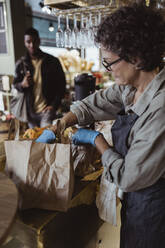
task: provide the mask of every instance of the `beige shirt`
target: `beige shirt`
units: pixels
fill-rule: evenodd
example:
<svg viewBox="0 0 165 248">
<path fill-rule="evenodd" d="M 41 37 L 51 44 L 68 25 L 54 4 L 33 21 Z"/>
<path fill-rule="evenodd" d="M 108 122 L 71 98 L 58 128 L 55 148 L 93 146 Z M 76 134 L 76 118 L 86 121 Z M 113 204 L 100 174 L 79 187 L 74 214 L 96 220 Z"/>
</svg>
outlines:
<svg viewBox="0 0 165 248">
<path fill-rule="evenodd" d="M 101 90 L 71 106 L 71 111 L 76 114 L 80 125 L 85 125 L 93 122 L 94 121 L 115 119 L 117 114 L 121 109 L 123 104 L 128 115 L 131 110 L 139 116 L 139 117 L 132 128 L 128 138 L 128 144 L 129 148 L 125 159 L 112 148 L 105 151 L 102 157 L 102 163 L 109 174 L 110 181 L 115 183 L 117 187 L 126 192 L 135 191 L 149 186 L 153 184 L 161 177 L 165 178 L 165 67 L 148 85 L 143 93 L 134 105 L 132 105 L 133 98 L 136 91 L 136 89 L 130 86 L 119 86 L 115 84 L 105 90 Z"/>
<path fill-rule="evenodd" d="M 37 60 L 32 60 L 32 63 L 34 67 L 34 71 L 33 80 L 34 84 L 33 88 L 34 100 L 34 109 L 36 113 L 38 113 L 42 112 L 47 105 L 42 93 L 42 84 L 41 69 L 42 59 L 35 59 Z"/>
</svg>

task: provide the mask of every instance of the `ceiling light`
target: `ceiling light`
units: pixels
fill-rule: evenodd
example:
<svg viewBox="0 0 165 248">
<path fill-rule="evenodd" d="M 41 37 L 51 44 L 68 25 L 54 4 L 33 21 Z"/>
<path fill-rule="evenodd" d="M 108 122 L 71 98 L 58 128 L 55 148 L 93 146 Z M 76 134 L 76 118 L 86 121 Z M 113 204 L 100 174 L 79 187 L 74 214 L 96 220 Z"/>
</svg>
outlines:
<svg viewBox="0 0 165 248">
<path fill-rule="evenodd" d="M 52 23 L 50 23 L 49 26 L 49 31 L 52 32 L 54 31 L 54 27 Z"/>
<path fill-rule="evenodd" d="M 50 15 L 51 13 L 51 8 L 47 6 L 44 6 L 42 9 L 42 11 Z"/>
</svg>

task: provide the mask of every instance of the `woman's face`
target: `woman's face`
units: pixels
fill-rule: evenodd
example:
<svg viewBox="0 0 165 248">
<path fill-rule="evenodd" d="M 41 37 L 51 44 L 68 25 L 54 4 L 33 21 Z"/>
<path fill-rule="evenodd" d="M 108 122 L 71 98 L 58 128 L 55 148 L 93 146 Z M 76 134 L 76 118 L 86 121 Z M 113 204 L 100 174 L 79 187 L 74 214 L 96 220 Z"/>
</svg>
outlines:
<svg viewBox="0 0 165 248">
<path fill-rule="evenodd" d="M 138 79 L 140 75 L 140 71 L 135 68 L 135 65 L 132 64 L 127 62 L 124 60 L 117 60 L 120 59 L 119 56 L 112 52 L 108 51 L 101 47 L 102 59 L 105 63 L 105 64 L 109 64 L 113 62 L 116 62 L 110 66 L 111 73 L 115 81 L 118 85 L 127 85 L 129 84 L 134 85 L 134 84 Z"/>
</svg>

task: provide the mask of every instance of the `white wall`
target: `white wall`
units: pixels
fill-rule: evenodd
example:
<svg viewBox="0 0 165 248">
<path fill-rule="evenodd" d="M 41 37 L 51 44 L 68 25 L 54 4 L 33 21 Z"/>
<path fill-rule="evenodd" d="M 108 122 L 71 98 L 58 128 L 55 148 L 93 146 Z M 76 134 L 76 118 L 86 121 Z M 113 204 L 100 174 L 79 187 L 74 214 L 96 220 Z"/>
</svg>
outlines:
<svg viewBox="0 0 165 248">
<path fill-rule="evenodd" d="M 85 59 L 90 62 L 92 61 L 94 62 L 94 66 L 92 67 L 92 71 L 98 71 L 100 70 L 99 65 L 99 49 L 97 48 L 87 48 L 86 51 L 86 57 Z M 57 57 L 62 53 L 63 53 L 68 50 L 65 48 L 60 48 L 44 46 L 40 46 L 41 50 L 52 55 Z"/>
<path fill-rule="evenodd" d="M 3 74 L 14 75 L 15 66 L 14 55 L 13 37 L 12 25 L 11 18 L 10 1 L 11 0 L 5 0 L 6 8 L 7 30 L 8 52 L 7 54 L 0 54 L 0 74 Z"/>
<path fill-rule="evenodd" d="M 33 10 L 33 11 L 42 12 L 42 10 L 39 4 L 41 1 L 42 0 L 25 0 L 25 3 L 30 6 Z"/>
<path fill-rule="evenodd" d="M 94 62 L 94 66 L 92 67 L 92 71 L 98 71 L 100 70 L 99 63 L 99 49 L 97 48 L 86 48 L 86 60 L 90 62 Z"/>
</svg>

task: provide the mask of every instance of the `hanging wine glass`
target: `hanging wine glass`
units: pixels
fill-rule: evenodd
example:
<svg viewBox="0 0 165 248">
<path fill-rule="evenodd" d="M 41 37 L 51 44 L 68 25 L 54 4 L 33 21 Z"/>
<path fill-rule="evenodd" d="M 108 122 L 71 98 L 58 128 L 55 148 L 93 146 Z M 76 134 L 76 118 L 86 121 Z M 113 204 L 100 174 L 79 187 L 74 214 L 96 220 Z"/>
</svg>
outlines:
<svg viewBox="0 0 165 248">
<path fill-rule="evenodd" d="M 69 27 L 69 15 L 66 15 L 66 28 L 64 32 L 64 39 L 65 47 L 70 48 L 71 48 L 71 39 L 72 33 L 70 28 Z"/>
<path fill-rule="evenodd" d="M 79 39 L 80 47 L 83 48 L 84 48 L 88 45 L 87 42 L 88 31 L 85 25 L 87 22 L 86 20 L 86 23 L 84 22 L 85 18 L 84 19 L 84 15 L 82 12 L 81 16 L 81 20 L 80 24 L 81 26 L 80 30 Z"/>
<path fill-rule="evenodd" d="M 101 18 L 102 18 L 101 12 L 99 12 L 98 15 L 97 26 L 99 26 L 101 22 Z"/>
<path fill-rule="evenodd" d="M 92 13 L 89 14 L 88 25 L 88 45 L 89 47 L 93 46 L 93 28 L 92 17 Z"/>
<path fill-rule="evenodd" d="M 77 48 L 78 46 L 78 38 L 79 30 L 77 26 L 77 17 L 75 13 L 73 18 L 74 22 L 74 26 L 72 32 L 72 39 L 71 43 L 73 44 L 71 44 L 73 48 Z"/>
<path fill-rule="evenodd" d="M 100 48 L 100 45 L 95 43 L 95 37 L 94 36 L 96 35 L 98 28 L 99 25 L 101 24 L 102 16 L 101 12 L 98 12 L 97 19 L 97 24 L 94 28 L 94 32 L 93 39 L 94 46 L 97 46 L 95 47 Z"/>
<path fill-rule="evenodd" d="M 83 31 L 84 37 L 84 48 L 88 46 L 89 46 L 88 41 L 88 31 L 89 25 L 87 15 L 84 19 L 84 22 L 85 26 Z"/>
<path fill-rule="evenodd" d="M 98 25 L 98 18 L 97 14 L 94 18 L 94 22 L 92 26 L 93 40 L 93 47 L 95 47 L 95 43 L 94 38 L 96 34 Z"/>
<path fill-rule="evenodd" d="M 80 16 L 80 29 L 77 35 L 77 48 L 81 48 L 82 46 L 82 36 L 81 29 L 83 29 L 84 28 L 83 15 L 82 13 Z"/>
<path fill-rule="evenodd" d="M 58 28 L 56 34 L 56 46 L 59 47 L 64 47 L 64 37 L 63 30 L 61 28 L 61 15 L 59 15 L 58 18 Z"/>
</svg>

